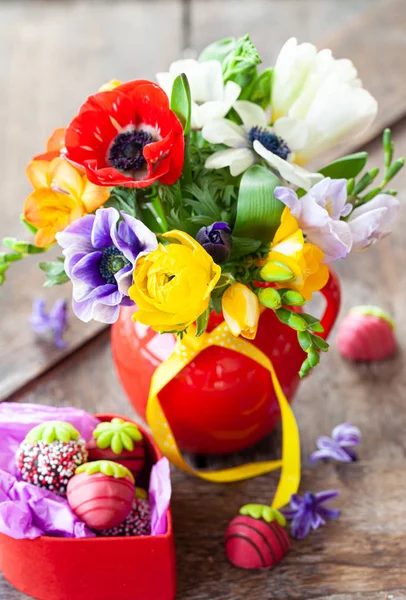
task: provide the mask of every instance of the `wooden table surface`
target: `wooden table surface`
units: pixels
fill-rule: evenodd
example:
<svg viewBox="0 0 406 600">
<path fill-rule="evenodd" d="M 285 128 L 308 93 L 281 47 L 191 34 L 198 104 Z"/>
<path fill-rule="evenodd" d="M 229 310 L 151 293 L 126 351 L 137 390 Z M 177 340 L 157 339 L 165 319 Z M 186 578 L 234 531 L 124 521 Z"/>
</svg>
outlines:
<svg viewBox="0 0 406 600">
<path fill-rule="evenodd" d="M 209 484 L 173 470 L 173 506 L 177 551 L 179 600 L 288 600 L 391 600 L 406 599 L 406 400 L 405 387 L 406 291 L 405 246 L 406 210 L 404 206 L 392 236 L 366 253 L 356 255 L 337 267 L 343 286 L 343 311 L 358 303 L 375 303 L 389 310 L 396 320 L 400 350 L 393 360 L 370 366 L 349 364 L 340 358 L 334 344 L 313 374 L 302 385 L 293 404 L 302 435 L 303 481 L 301 491 L 337 488 L 342 493 L 335 503 L 343 516 L 300 542 L 295 542 L 289 555 L 273 572 L 247 573 L 231 567 L 224 557 L 223 536 L 227 524 L 242 504 L 254 500 L 269 502 L 275 490 L 276 476 L 268 475 L 252 481 L 226 485 Z M 281 44 L 291 35 L 332 48 L 337 57 L 349 57 L 356 63 L 364 83 L 380 101 L 379 117 L 368 137 L 346 146 L 342 153 L 366 147 L 375 166 L 383 162 L 380 138 L 383 127 L 392 125 L 399 155 L 406 155 L 406 89 L 404 63 L 406 52 L 406 1 L 400 0 L 220 0 L 66 1 L 0 1 L 0 178 L 1 184 L 0 235 L 24 236 L 18 217 L 29 186 L 24 177 L 24 167 L 32 155 L 40 151 L 51 129 L 66 123 L 83 99 L 108 79 L 152 78 L 187 47 L 199 50 L 213 39 L 250 32 L 266 62 L 273 61 Z M 86 325 L 73 318 L 67 336 L 69 347 L 64 352 L 37 341 L 27 322 L 34 297 L 69 297 L 69 287 L 42 291 L 42 274 L 31 260 L 17 264 L 9 272 L 8 285 L 0 289 L 1 338 L 0 345 L 0 400 L 81 406 L 91 412 L 109 410 L 134 415 L 116 378 L 111 357 L 108 329 L 96 324 Z M 318 435 L 329 433 L 334 425 L 348 420 L 361 427 L 363 438 L 359 462 L 351 465 L 328 464 L 309 467 L 308 458 Z M 280 438 L 277 432 L 243 457 L 262 458 L 278 455 Z M 19 600 L 26 598 L 4 581 L 0 581 L 0 600 Z M 402 199 L 406 196 L 406 171 L 396 181 Z"/>
</svg>

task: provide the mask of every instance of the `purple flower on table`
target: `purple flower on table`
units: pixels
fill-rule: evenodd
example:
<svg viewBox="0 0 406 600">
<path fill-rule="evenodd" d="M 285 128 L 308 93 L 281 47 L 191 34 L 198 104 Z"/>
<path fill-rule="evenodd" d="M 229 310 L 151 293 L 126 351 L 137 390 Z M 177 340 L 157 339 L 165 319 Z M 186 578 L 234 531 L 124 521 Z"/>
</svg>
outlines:
<svg viewBox="0 0 406 600">
<path fill-rule="evenodd" d="M 349 423 L 344 423 L 335 427 L 332 432 L 331 437 L 326 436 L 322 436 L 317 439 L 316 443 L 318 450 L 312 453 L 309 461 L 313 463 L 321 459 L 333 459 L 342 462 L 349 463 L 357 460 L 357 455 L 353 447 L 360 445 L 361 435 L 359 428 Z"/>
<path fill-rule="evenodd" d="M 49 312 L 47 314 L 45 301 L 41 299 L 35 299 L 33 303 L 32 313 L 30 317 L 31 328 L 40 335 L 44 335 L 52 333 L 55 346 L 60 349 L 64 349 L 68 344 L 61 338 L 68 324 L 67 304 L 66 300 L 60 299 L 56 300 Z"/>
<path fill-rule="evenodd" d="M 120 305 L 134 305 L 128 295 L 128 290 L 132 283 L 132 274 L 137 258 L 155 250 L 158 246 L 156 236 L 141 222 L 122 211 L 121 215 L 114 207 L 98 209 L 95 214 L 89 214 L 74 222 L 62 232 L 57 234 L 56 238 L 63 251 L 65 258 L 65 270 L 73 284 L 73 310 L 76 316 L 83 321 L 88 322 L 92 319 L 105 323 L 113 323 L 118 319 Z"/>
<path fill-rule="evenodd" d="M 288 207 L 294 217 L 298 220 L 299 226 L 306 235 L 306 239 L 311 243 L 319 247 L 324 252 L 324 263 L 329 263 L 346 257 L 352 248 L 352 234 L 349 224 L 340 219 L 348 216 L 353 206 L 347 202 L 347 179 L 337 179 L 325 178 L 312 187 L 303 197 L 299 198 L 294 190 L 284 187 L 276 187 L 275 192 L 275 197 Z"/>
<path fill-rule="evenodd" d="M 304 539 L 309 533 L 311 529 L 316 530 L 321 526 L 326 524 L 327 520 L 337 518 L 340 514 L 339 510 L 328 508 L 323 505 L 339 495 L 339 490 L 329 490 L 314 494 L 308 492 L 302 497 L 295 494 L 291 496 L 290 503 L 290 508 L 282 511 L 283 515 L 289 520 L 291 520 L 291 529 L 292 537 L 299 540 Z"/>
<path fill-rule="evenodd" d="M 203 227 L 197 232 L 196 239 L 203 247 L 213 259 L 217 263 L 221 263 L 226 261 L 230 255 L 232 246 L 231 230 L 227 222 L 214 222 L 211 226 Z"/>
</svg>

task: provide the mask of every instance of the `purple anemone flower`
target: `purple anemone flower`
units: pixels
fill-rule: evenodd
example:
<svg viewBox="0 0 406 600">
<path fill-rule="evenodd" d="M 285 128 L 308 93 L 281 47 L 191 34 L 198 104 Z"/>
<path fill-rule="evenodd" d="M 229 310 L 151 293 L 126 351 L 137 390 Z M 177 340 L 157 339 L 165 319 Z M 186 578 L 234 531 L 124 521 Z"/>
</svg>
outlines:
<svg viewBox="0 0 406 600">
<path fill-rule="evenodd" d="M 290 509 L 286 509 L 282 511 L 283 515 L 288 519 L 292 521 L 291 526 L 292 537 L 299 540 L 304 539 L 309 533 L 311 529 L 316 530 L 321 526 L 326 524 L 327 520 L 337 518 L 340 514 L 339 510 L 327 508 L 324 504 L 338 496 L 339 490 L 329 490 L 314 494 L 306 492 L 303 498 L 295 494 L 291 496 L 290 503 Z"/>
<path fill-rule="evenodd" d="M 45 301 L 41 299 L 35 299 L 33 303 L 32 313 L 30 317 L 30 321 L 33 331 L 41 335 L 52 333 L 54 337 L 54 343 L 57 348 L 62 349 L 66 348 L 67 344 L 62 338 L 62 335 L 66 328 L 68 323 L 67 304 L 66 300 L 60 299 L 56 300 L 49 312 L 47 314 Z"/>
<path fill-rule="evenodd" d="M 340 462 L 350 463 L 357 460 L 357 455 L 353 447 L 360 445 L 361 435 L 359 428 L 349 423 L 344 423 L 335 427 L 332 432 L 331 437 L 326 436 L 322 436 L 317 439 L 316 443 L 318 450 L 312 453 L 309 461 L 313 463 L 321 459 L 333 459 Z"/>
<path fill-rule="evenodd" d="M 122 211 L 120 221 L 120 214 L 114 207 L 98 209 L 94 215 L 89 214 L 74 222 L 56 237 L 65 257 L 65 270 L 73 284 L 73 310 L 76 316 L 84 322 L 88 322 L 92 319 L 105 323 L 112 323 L 117 320 L 120 306 L 134 304 L 128 296 L 128 290 L 132 283 L 132 274 L 137 258 L 158 248 L 156 236 L 141 222 Z"/>
<path fill-rule="evenodd" d="M 221 263 L 227 260 L 230 255 L 232 247 L 231 229 L 226 222 L 216 222 L 207 227 L 203 227 L 197 232 L 196 239 L 213 259 L 217 263 Z"/>
</svg>

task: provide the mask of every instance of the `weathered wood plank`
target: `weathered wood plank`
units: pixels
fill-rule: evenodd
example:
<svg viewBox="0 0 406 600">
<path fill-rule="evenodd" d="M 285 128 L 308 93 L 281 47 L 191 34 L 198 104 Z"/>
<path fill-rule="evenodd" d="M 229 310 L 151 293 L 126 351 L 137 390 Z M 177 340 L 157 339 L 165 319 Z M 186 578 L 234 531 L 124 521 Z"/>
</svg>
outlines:
<svg viewBox="0 0 406 600">
<path fill-rule="evenodd" d="M 24 173 L 25 166 L 33 155 L 41 151 L 48 136 L 54 128 L 68 122 L 84 99 L 104 82 L 113 78 L 125 80 L 151 76 L 180 54 L 181 46 L 181 0 L 154 0 L 150 2 L 65 2 L 0 2 L 0 109 L 2 116 L 0 123 L 0 165 L 1 199 L 0 239 L 6 235 L 27 239 L 27 232 L 19 222 L 23 202 L 30 189 Z M 102 329 L 100 324 L 85 325 L 73 317 L 67 337 L 69 349 L 63 352 L 43 344 L 37 344 L 28 323 L 33 298 L 43 295 L 49 302 L 57 297 L 70 297 L 70 286 L 50 291 L 41 290 L 43 275 L 36 267 L 36 258 L 25 261 L 9 269 L 8 284 L 0 289 L 1 340 L 0 349 L 0 400 L 71 352 Z"/>
</svg>

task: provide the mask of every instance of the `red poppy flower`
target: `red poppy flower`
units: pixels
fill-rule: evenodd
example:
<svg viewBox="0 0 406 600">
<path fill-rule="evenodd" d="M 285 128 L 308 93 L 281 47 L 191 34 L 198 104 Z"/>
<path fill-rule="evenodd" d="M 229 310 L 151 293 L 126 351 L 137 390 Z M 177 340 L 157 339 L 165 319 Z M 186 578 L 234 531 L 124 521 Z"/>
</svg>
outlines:
<svg viewBox="0 0 406 600">
<path fill-rule="evenodd" d="M 81 108 L 78 116 L 73 119 L 65 132 L 66 158 L 77 166 L 84 168 L 88 178 L 92 183 L 102 186 L 122 186 L 140 188 L 149 186 L 157 180 L 165 184 L 172 184 L 181 176 L 184 158 L 184 138 L 182 125 L 174 113 L 170 109 L 167 95 L 157 84 L 144 80 L 139 80 L 126 83 L 110 91 L 100 92 L 88 98 Z"/>
</svg>

